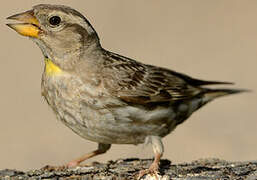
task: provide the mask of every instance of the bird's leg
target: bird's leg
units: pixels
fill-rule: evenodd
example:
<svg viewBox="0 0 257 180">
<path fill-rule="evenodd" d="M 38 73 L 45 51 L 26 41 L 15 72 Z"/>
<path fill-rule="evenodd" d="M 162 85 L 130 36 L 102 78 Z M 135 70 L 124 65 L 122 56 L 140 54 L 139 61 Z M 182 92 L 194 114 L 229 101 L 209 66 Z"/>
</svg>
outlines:
<svg viewBox="0 0 257 180">
<path fill-rule="evenodd" d="M 161 137 L 157 136 L 151 136 L 146 140 L 152 144 L 153 151 L 155 156 L 154 159 L 153 163 L 150 165 L 149 169 L 143 170 L 142 169 L 139 173 L 139 179 L 143 176 L 147 174 L 152 174 L 157 175 L 157 174 L 159 171 L 159 166 L 160 160 L 163 154 L 164 150 L 163 144 L 161 140 Z"/>
<path fill-rule="evenodd" d="M 110 149 L 111 145 L 112 144 L 107 144 L 99 143 L 98 145 L 98 149 L 92 152 L 86 154 L 77 159 L 70 161 L 67 165 L 67 167 L 74 167 L 78 165 L 82 162 L 93 157 L 104 153 Z"/>
</svg>

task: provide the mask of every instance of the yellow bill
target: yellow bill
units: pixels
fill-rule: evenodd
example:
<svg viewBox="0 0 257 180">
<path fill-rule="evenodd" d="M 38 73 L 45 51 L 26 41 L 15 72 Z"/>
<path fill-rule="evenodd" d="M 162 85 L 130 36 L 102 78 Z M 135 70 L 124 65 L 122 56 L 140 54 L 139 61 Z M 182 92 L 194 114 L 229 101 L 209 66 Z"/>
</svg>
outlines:
<svg viewBox="0 0 257 180">
<path fill-rule="evenodd" d="M 24 36 L 32 37 L 37 38 L 38 38 L 40 31 L 41 31 L 39 27 L 39 23 L 34 14 L 32 10 L 28 11 L 18 14 L 9 17 L 6 19 L 16 20 L 24 23 L 20 23 L 6 24 L 20 34 Z"/>
<path fill-rule="evenodd" d="M 20 34 L 24 36 L 35 37 L 33 38 L 38 38 L 38 35 L 40 30 L 35 26 L 31 24 L 25 24 L 27 23 L 20 24 L 16 23 L 18 24 L 6 24 Z"/>
</svg>

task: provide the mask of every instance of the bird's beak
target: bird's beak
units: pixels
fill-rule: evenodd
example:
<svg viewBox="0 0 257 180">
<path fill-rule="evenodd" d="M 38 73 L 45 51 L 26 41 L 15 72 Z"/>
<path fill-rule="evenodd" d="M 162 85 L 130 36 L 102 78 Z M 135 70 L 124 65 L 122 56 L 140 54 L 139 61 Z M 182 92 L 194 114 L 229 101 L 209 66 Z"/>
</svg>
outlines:
<svg viewBox="0 0 257 180">
<path fill-rule="evenodd" d="M 22 22 L 23 23 L 17 23 L 7 24 L 9 27 L 13 29 L 20 34 L 24 36 L 32 37 L 34 38 L 38 38 L 39 34 L 41 30 L 39 26 L 39 22 L 35 16 L 33 10 L 29 10 L 31 11 L 28 11 L 11 16 L 6 19 L 14 20 Z"/>
</svg>

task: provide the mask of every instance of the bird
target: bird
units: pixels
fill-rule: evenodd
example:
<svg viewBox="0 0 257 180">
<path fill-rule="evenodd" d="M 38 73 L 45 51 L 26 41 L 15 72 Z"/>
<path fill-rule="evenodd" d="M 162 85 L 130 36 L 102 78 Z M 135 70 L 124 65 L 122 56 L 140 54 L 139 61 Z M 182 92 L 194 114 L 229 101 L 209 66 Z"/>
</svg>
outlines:
<svg viewBox="0 0 257 180">
<path fill-rule="evenodd" d="M 98 34 L 90 23 L 80 12 L 64 5 L 40 4 L 35 6 L 30 10 L 8 17 L 9 20 L 15 20 L 20 22 L 6 24 L 21 35 L 28 37 L 38 45 L 42 52 L 45 64 L 41 83 L 41 91 L 42 95 L 55 114 L 57 118 L 75 133 L 87 140 L 98 143 L 98 148 L 94 151 L 86 154 L 68 163 L 67 167 L 77 166 L 82 162 L 97 155 L 106 153 L 110 149 L 112 144 L 151 144 L 154 155 L 154 160 L 148 169 L 140 171 L 140 176 L 150 173 L 158 173 L 160 161 L 165 149 L 161 139 L 171 133 L 176 127 L 184 122 L 196 111 L 216 98 L 246 91 L 242 89 L 210 88 L 210 85 L 229 85 L 234 83 L 219 81 L 209 81 L 197 79 L 176 71 L 143 63 L 133 59 L 109 51 L 102 47 Z"/>
</svg>

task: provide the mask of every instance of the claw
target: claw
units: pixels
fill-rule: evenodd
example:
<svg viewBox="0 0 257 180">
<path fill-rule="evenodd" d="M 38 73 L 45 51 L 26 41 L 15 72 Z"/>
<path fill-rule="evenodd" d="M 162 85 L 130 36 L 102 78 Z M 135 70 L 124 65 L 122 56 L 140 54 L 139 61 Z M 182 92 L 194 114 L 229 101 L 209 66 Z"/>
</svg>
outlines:
<svg viewBox="0 0 257 180">
<path fill-rule="evenodd" d="M 149 168 L 149 169 L 142 170 L 139 172 L 138 179 L 139 180 L 145 175 L 150 174 L 150 175 L 154 175 L 154 176 L 156 180 L 160 179 L 158 178 L 159 174 L 158 176 L 159 170 L 159 163 L 153 162 Z"/>
<path fill-rule="evenodd" d="M 55 166 L 47 165 L 42 168 L 41 169 L 41 170 L 46 171 L 60 171 L 64 170 L 68 168 L 67 166 Z"/>
</svg>

